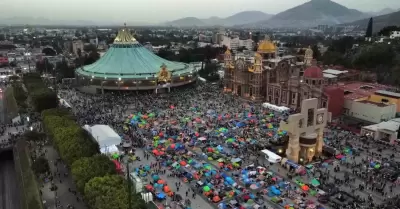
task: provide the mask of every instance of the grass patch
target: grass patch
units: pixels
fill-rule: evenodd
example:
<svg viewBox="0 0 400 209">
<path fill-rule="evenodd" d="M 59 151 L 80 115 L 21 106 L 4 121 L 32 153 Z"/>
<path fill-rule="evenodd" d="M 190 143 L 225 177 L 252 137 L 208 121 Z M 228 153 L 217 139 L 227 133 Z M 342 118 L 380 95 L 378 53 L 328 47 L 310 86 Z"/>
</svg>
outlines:
<svg viewBox="0 0 400 209">
<path fill-rule="evenodd" d="M 18 106 L 14 96 L 14 92 L 13 87 L 9 87 L 5 90 L 4 95 L 4 106 L 6 115 L 5 118 L 6 122 L 9 122 L 14 118 L 18 116 L 18 112 L 19 112 Z"/>
<path fill-rule="evenodd" d="M 14 154 L 15 164 L 17 175 L 18 180 L 21 193 L 21 209 L 43 209 L 43 205 L 41 199 L 37 183 L 36 178 L 31 168 L 31 165 L 29 151 L 26 141 L 22 139 L 18 140 L 14 149 Z"/>
</svg>

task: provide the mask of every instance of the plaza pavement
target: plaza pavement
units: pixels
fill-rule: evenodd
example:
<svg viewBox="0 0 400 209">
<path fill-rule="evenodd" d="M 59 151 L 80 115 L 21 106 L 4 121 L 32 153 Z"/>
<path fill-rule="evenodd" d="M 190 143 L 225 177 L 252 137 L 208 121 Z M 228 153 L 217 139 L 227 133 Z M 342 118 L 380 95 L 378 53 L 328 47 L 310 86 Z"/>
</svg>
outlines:
<svg viewBox="0 0 400 209">
<path fill-rule="evenodd" d="M 49 181 L 43 184 L 41 188 L 42 196 L 42 200 L 45 201 L 45 208 L 50 209 L 56 209 L 56 199 L 64 207 L 62 208 L 67 208 L 68 203 L 76 208 L 74 209 L 85 209 L 87 208 L 82 200 L 81 196 L 79 194 L 75 195 L 67 190 L 70 188 L 74 191 L 76 191 L 75 185 L 69 172 L 67 168 L 60 162 L 55 165 L 55 163 L 59 157 L 58 153 L 56 151 L 53 147 L 49 146 L 45 146 L 44 149 L 47 150 L 45 155 L 49 162 L 51 173 L 54 175 L 53 181 L 56 186 L 58 187 L 57 191 L 50 191 L 51 186 L 51 182 Z M 81 201 L 77 201 L 77 197 L 79 197 Z M 59 173 L 61 175 L 55 175 L 55 173 Z M 64 176 L 65 173 L 68 173 L 68 175 Z"/>
</svg>

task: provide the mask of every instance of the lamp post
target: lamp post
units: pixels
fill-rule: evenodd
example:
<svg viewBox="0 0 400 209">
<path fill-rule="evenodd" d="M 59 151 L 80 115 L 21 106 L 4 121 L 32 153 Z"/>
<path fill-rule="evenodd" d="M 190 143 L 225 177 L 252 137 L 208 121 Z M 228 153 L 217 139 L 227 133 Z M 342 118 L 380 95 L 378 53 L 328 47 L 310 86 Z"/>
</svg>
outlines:
<svg viewBox="0 0 400 209">
<path fill-rule="evenodd" d="M 128 209 L 132 209 L 132 184 L 130 176 L 129 164 L 129 160 L 128 159 L 126 166 L 127 169 L 126 170 L 127 179 L 128 183 Z"/>
</svg>

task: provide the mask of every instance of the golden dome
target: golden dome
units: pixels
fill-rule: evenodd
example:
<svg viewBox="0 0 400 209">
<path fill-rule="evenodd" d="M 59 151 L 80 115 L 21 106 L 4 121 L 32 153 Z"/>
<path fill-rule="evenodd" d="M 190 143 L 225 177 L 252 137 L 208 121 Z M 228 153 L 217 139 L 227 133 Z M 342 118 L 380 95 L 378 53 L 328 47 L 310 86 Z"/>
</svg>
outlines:
<svg viewBox="0 0 400 209">
<path fill-rule="evenodd" d="M 115 39 L 114 40 L 114 44 L 132 44 L 137 43 L 136 39 L 133 36 L 130 31 L 126 28 L 126 24 L 125 23 L 125 27 L 119 31 Z"/>
<path fill-rule="evenodd" d="M 231 53 L 228 47 L 226 51 L 225 50 L 225 55 L 230 55 Z"/>
<path fill-rule="evenodd" d="M 269 53 L 276 52 L 276 48 L 275 44 L 268 40 L 263 40 L 259 45 L 257 51 L 261 53 Z"/>
</svg>

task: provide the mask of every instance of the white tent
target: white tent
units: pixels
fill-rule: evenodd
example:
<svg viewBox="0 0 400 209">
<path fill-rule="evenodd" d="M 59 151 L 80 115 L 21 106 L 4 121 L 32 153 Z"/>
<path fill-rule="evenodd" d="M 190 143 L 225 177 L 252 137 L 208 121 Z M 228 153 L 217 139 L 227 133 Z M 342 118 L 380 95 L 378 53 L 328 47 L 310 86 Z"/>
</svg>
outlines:
<svg viewBox="0 0 400 209">
<path fill-rule="evenodd" d="M 265 158 L 270 162 L 273 163 L 277 163 L 281 161 L 282 159 L 283 158 L 273 152 L 269 150 L 265 149 L 260 151 L 264 154 L 265 154 Z"/>
<path fill-rule="evenodd" d="M 290 109 L 286 107 L 282 106 L 277 106 L 273 104 L 268 103 L 264 103 L 261 105 L 265 108 L 270 109 L 274 111 L 279 112 L 289 111 Z"/>
<path fill-rule="evenodd" d="M 119 145 L 122 141 L 121 137 L 109 126 L 107 125 L 97 125 L 91 126 L 85 125 L 83 128 L 89 132 L 92 136 L 98 143 L 100 148 L 105 148 L 110 147 L 114 145 Z"/>
<path fill-rule="evenodd" d="M 117 146 L 115 145 L 110 145 L 112 146 L 105 147 L 101 147 L 100 149 L 100 153 L 105 154 L 110 154 L 119 153 L 119 150 Z"/>
</svg>

